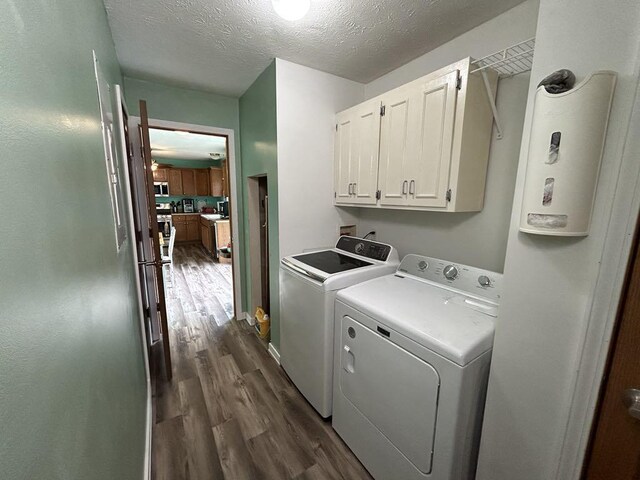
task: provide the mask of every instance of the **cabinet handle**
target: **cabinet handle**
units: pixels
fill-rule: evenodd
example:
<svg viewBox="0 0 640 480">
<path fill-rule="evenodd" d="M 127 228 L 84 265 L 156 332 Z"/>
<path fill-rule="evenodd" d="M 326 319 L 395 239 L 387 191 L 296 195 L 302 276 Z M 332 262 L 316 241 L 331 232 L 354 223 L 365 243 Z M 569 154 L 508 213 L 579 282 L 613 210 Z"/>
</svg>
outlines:
<svg viewBox="0 0 640 480">
<path fill-rule="evenodd" d="M 352 195 L 352 185 L 354 184 L 350 183 L 349 182 L 348 189 L 348 194 L 351 195 Z"/>
<path fill-rule="evenodd" d="M 357 183 L 353 183 L 353 195 L 357 195 L 357 187 L 356 189 Z"/>
<path fill-rule="evenodd" d="M 402 194 L 405 195 L 407 194 L 407 189 L 408 181 L 406 180 L 404 180 L 402 186 Z"/>
<path fill-rule="evenodd" d="M 411 181 L 409 185 L 409 194 L 414 195 L 415 193 L 415 180 L 411 180 Z"/>
</svg>

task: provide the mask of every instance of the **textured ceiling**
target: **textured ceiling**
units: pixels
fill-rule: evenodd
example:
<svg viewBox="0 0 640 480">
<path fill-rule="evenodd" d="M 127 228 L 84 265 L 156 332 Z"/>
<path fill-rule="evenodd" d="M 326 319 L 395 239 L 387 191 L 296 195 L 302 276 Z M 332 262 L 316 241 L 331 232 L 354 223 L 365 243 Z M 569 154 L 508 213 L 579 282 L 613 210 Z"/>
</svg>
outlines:
<svg viewBox="0 0 640 480">
<path fill-rule="evenodd" d="M 311 0 L 310 12 L 300 21 L 290 22 L 279 17 L 273 10 L 270 0 L 104 0 L 120 62 L 125 75 L 236 96 L 242 94 L 275 57 L 314 68 L 363 83 L 368 82 L 515 6 L 524 0 Z"/>
<path fill-rule="evenodd" d="M 211 154 L 217 155 L 213 158 L 226 158 L 226 138 L 217 136 L 171 131 L 173 130 L 156 129 L 150 128 L 149 133 L 153 159 L 168 158 L 174 159 L 205 160 L 211 160 Z"/>
</svg>

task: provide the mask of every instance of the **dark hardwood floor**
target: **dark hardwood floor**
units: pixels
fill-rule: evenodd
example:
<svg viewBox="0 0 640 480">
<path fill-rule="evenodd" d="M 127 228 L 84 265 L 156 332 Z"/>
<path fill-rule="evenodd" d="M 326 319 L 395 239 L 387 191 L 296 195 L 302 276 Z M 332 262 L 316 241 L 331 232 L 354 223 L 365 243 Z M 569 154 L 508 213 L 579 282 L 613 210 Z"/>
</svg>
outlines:
<svg viewBox="0 0 640 480">
<path fill-rule="evenodd" d="M 174 279 L 166 294 L 173 366 L 173 380 L 169 383 L 163 379 L 161 348 L 153 348 L 153 377 L 154 421 L 152 447 L 152 475 L 155 480 L 267 479 L 371 479 L 367 472 L 332 429 L 330 423 L 322 420 L 288 379 L 266 350 L 266 344 L 257 337 L 246 322 L 231 319 L 231 277 L 230 268 L 212 262 L 198 246 L 177 246 L 174 251 Z"/>
</svg>

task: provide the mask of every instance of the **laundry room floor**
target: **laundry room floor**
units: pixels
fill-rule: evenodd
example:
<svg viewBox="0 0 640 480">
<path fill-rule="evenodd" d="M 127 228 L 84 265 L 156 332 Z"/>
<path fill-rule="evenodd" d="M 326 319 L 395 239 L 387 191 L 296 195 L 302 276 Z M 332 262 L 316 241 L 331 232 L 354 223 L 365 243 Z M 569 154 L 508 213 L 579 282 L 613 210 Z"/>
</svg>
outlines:
<svg viewBox="0 0 640 480">
<path fill-rule="evenodd" d="M 161 344 L 155 344 L 152 355 L 152 370 L 159 373 L 153 379 L 153 402 L 152 477 L 157 480 L 266 479 L 370 479 L 369 475 L 327 422 L 320 418 L 267 352 L 265 343 L 258 338 L 247 323 L 230 319 L 223 298 L 219 300 L 206 278 L 211 278 L 215 266 L 206 260 L 199 246 L 180 247 L 174 251 L 174 284 L 167 290 L 167 305 L 174 380 L 167 383 L 162 372 Z"/>
</svg>

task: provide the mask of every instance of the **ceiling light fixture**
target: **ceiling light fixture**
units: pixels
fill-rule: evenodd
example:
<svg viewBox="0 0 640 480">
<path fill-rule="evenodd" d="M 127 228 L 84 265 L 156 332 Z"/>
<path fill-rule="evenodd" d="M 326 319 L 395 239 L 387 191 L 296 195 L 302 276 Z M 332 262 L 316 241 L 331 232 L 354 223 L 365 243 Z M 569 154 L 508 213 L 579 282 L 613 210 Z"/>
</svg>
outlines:
<svg viewBox="0 0 640 480">
<path fill-rule="evenodd" d="M 152 161 L 151 168 L 152 171 L 156 171 L 158 168 L 158 163 L 157 163 L 154 158 Z"/>
<path fill-rule="evenodd" d="M 272 0 L 273 7 L 277 14 L 286 20 L 291 21 L 295 21 L 304 17 L 310 8 L 310 0 Z"/>
</svg>

